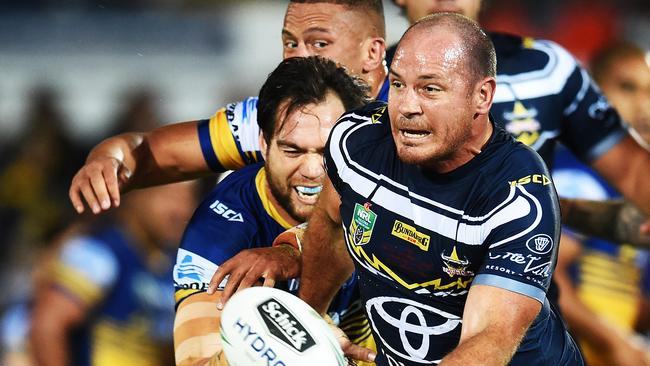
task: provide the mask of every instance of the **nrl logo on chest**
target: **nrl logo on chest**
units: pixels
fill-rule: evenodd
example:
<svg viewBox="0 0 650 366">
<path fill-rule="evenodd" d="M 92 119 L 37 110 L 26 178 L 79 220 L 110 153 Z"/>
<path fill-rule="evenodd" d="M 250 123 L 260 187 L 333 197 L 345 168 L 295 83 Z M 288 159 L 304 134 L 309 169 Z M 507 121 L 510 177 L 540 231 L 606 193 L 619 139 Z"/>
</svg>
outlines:
<svg viewBox="0 0 650 366">
<path fill-rule="evenodd" d="M 350 242 L 357 246 L 367 244 L 370 240 L 377 216 L 370 208 L 372 204 L 368 203 L 361 205 L 356 202 L 349 230 L 348 238 Z"/>
</svg>

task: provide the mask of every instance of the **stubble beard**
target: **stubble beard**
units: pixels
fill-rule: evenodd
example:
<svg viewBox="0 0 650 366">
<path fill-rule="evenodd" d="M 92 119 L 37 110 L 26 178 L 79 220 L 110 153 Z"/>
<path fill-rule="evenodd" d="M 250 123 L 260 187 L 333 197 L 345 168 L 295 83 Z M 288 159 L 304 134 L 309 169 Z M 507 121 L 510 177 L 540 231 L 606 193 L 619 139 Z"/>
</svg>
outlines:
<svg viewBox="0 0 650 366">
<path fill-rule="evenodd" d="M 295 220 L 299 222 L 306 222 L 308 218 L 307 215 L 301 214 L 299 213 L 295 203 L 291 199 L 291 189 L 288 185 L 284 185 L 277 181 L 271 171 L 267 169 L 267 183 L 271 192 L 271 193 L 283 209 Z"/>
</svg>

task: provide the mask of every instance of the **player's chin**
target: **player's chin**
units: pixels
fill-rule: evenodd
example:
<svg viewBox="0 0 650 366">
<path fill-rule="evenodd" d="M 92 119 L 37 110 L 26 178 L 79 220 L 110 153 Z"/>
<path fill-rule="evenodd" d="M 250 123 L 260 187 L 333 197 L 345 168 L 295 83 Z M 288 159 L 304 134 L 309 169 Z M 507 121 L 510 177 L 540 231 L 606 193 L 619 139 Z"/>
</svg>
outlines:
<svg viewBox="0 0 650 366">
<path fill-rule="evenodd" d="M 436 155 L 431 151 L 431 148 L 419 145 L 416 146 L 402 145 L 397 148 L 398 157 L 401 161 L 408 164 L 418 165 L 422 165 L 432 160 L 432 157 Z"/>
<path fill-rule="evenodd" d="M 294 200 L 292 206 L 293 216 L 300 221 L 306 222 L 311 215 L 315 207 L 315 203 L 304 203 L 298 200 Z"/>
</svg>

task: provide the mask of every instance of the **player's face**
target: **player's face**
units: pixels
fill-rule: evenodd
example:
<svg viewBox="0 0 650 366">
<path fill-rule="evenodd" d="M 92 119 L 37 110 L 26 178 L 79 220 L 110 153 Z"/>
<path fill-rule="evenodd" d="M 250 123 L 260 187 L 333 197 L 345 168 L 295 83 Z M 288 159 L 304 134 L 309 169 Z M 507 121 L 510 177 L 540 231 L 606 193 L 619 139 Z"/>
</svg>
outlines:
<svg viewBox="0 0 650 366">
<path fill-rule="evenodd" d="M 434 30 L 421 30 L 412 32 L 401 41 L 394 58 L 389 76 L 390 86 L 388 107 L 393 137 L 396 144 L 398 155 L 402 161 L 423 166 L 438 165 L 458 160 L 458 151 L 471 137 L 474 110 L 471 105 L 473 85 L 468 81 L 466 68 L 463 59 L 466 54 L 463 44 L 458 38 L 438 29 Z"/>
<path fill-rule="evenodd" d="M 333 94 L 329 94 L 323 103 L 310 104 L 293 112 L 285 118 L 284 108 L 280 108 L 279 118 L 275 134 L 267 147 L 263 142 L 262 147 L 266 152 L 266 166 L 268 183 L 273 196 L 284 209 L 298 222 L 303 222 L 307 220 L 311 213 L 321 190 L 325 174 L 323 163 L 323 150 L 330 131 L 337 119 L 346 111 L 339 98 Z"/>
<path fill-rule="evenodd" d="M 344 66 L 353 74 L 362 74 L 365 59 L 364 54 L 368 37 L 368 22 L 363 19 L 359 19 L 359 13 L 351 10 L 342 5 L 323 3 L 306 4 L 298 3 L 290 3 L 285 16 L 282 34 L 283 48 L 283 58 L 312 56 L 317 55 L 330 59 Z"/>
<path fill-rule="evenodd" d="M 620 59 L 611 66 L 603 76 L 599 83 L 604 93 L 612 104 L 618 111 L 623 119 L 632 125 L 646 142 L 650 143 L 650 65 L 644 57 L 633 56 Z"/>
<path fill-rule="evenodd" d="M 453 12 L 462 14 L 477 21 L 480 10 L 481 0 L 397 0 L 396 3 L 406 11 L 407 17 L 411 23 L 413 23 L 425 16 L 440 12 Z"/>
</svg>

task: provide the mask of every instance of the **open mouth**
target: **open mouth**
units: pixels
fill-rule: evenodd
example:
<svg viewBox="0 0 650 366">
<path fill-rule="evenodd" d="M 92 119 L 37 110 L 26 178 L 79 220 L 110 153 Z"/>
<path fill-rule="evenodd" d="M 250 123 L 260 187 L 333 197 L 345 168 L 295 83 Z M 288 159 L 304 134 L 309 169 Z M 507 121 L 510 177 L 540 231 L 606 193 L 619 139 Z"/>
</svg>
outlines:
<svg viewBox="0 0 650 366">
<path fill-rule="evenodd" d="M 297 186 L 294 188 L 297 193 L 299 198 L 306 200 L 315 200 L 322 189 L 322 185 L 318 185 L 320 186 L 309 187 L 305 186 Z"/>
<path fill-rule="evenodd" d="M 414 130 L 400 129 L 400 134 L 404 137 L 410 139 L 419 139 L 427 137 L 431 133 L 428 131 L 418 130 Z"/>
</svg>

